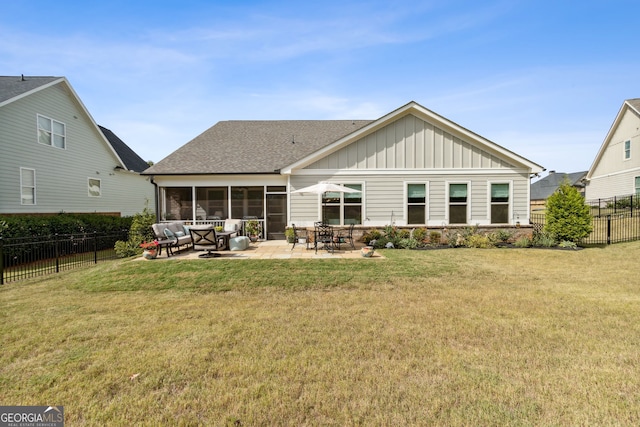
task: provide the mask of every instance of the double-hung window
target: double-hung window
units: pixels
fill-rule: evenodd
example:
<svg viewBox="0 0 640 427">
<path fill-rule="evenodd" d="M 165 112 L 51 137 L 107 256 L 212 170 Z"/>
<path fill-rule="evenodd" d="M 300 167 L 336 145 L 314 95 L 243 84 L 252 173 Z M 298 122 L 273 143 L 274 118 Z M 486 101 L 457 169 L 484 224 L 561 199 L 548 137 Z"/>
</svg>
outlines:
<svg viewBox="0 0 640 427">
<path fill-rule="evenodd" d="M 426 196 L 426 183 L 409 183 L 407 186 L 407 225 L 420 224 L 426 224 L 427 215 L 426 214 L 427 209 Z"/>
<path fill-rule="evenodd" d="M 65 124 L 41 115 L 37 115 L 38 135 L 38 142 L 42 144 L 49 145 L 57 148 L 66 149 L 66 128 Z"/>
<path fill-rule="evenodd" d="M 628 140 L 624 142 L 624 159 L 627 160 L 631 158 L 631 142 L 632 141 Z"/>
<path fill-rule="evenodd" d="M 344 186 L 359 191 L 351 193 L 329 192 L 324 193 L 322 197 L 322 203 L 323 217 L 326 223 L 334 225 L 339 225 L 362 224 L 362 184 L 353 184 L 345 183 Z"/>
<path fill-rule="evenodd" d="M 36 205 L 36 182 L 35 169 L 24 168 L 20 168 L 21 192 L 21 205 Z"/>
<path fill-rule="evenodd" d="M 467 224 L 468 195 L 468 183 L 453 183 L 449 185 L 449 224 Z"/>
<path fill-rule="evenodd" d="M 509 221 L 509 195 L 510 191 L 508 183 L 491 183 L 491 224 L 507 224 Z"/>
<path fill-rule="evenodd" d="M 640 196 L 640 176 L 636 176 L 638 177 L 635 177 L 635 194 L 636 196 Z"/>
</svg>

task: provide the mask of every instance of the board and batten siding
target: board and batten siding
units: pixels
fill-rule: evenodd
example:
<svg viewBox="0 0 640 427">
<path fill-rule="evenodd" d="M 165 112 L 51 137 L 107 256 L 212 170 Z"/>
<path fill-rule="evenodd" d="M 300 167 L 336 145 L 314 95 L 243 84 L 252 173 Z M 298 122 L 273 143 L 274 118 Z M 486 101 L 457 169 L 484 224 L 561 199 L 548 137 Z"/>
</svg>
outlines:
<svg viewBox="0 0 640 427">
<path fill-rule="evenodd" d="M 309 165 L 304 169 L 489 169 L 514 167 L 505 161 L 411 114 L 405 116 L 390 124 Z"/>
<path fill-rule="evenodd" d="M 590 200 L 631 194 L 635 192 L 635 177 L 640 176 L 640 117 L 634 112 L 627 109 L 616 128 L 611 135 L 607 143 L 605 150 L 591 173 L 591 177 L 585 189 L 585 199 Z M 630 159 L 624 159 L 625 147 L 625 141 L 630 141 Z"/>
<path fill-rule="evenodd" d="M 319 159 L 302 169 L 299 174 L 293 173 L 290 181 L 292 191 L 324 180 L 343 184 L 358 183 L 363 185 L 363 225 L 380 226 L 391 224 L 406 225 L 406 183 L 425 183 L 427 187 L 427 226 L 442 226 L 448 224 L 448 183 L 469 183 L 468 225 L 490 225 L 490 183 L 510 183 L 510 224 L 529 222 L 529 171 L 512 165 L 507 159 L 498 157 L 477 144 L 466 141 L 412 114 L 407 114 L 387 125 Z M 321 205 L 319 196 L 291 194 L 291 222 L 309 225 L 320 219 Z"/>
<path fill-rule="evenodd" d="M 303 175 L 291 177 L 291 189 L 295 190 L 323 181 L 327 181 L 344 184 L 363 184 L 363 224 L 372 226 L 397 225 L 406 225 L 406 183 L 425 183 L 427 187 L 428 216 L 426 226 L 442 226 L 448 224 L 448 183 L 469 183 L 468 225 L 490 225 L 490 183 L 510 183 L 510 224 L 514 225 L 516 222 L 529 223 L 529 176 L 525 173 L 487 174 L 461 175 L 427 173 L 421 174 L 377 174 L 373 171 L 370 173 L 343 175 Z M 291 214 L 290 220 L 297 225 L 309 226 L 320 219 L 321 205 L 321 197 L 314 194 L 300 194 L 292 193 L 290 197 Z"/>
<path fill-rule="evenodd" d="M 99 130 L 92 122 L 74 96 L 60 83 L 10 103 L 0 108 L 0 148 L 3 154 L 0 164 L 0 213 L 45 213 L 68 212 L 80 213 L 105 212 L 118 212 L 127 217 L 143 210 L 147 202 L 152 208 L 154 199 L 154 188 L 147 178 L 135 173 L 113 170 L 119 163 L 117 158 L 103 138 Z M 61 149 L 39 143 L 37 139 L 37 114 L 64 123 L 66 127 L 66 149 Z M 36 173 L 36 205 L 22 205 L 20 193 L 20 167 L 34 169 Z M 96 178 L 101 180 L 101 197 L 88 197 L 88 178 Z"/>
</svg>

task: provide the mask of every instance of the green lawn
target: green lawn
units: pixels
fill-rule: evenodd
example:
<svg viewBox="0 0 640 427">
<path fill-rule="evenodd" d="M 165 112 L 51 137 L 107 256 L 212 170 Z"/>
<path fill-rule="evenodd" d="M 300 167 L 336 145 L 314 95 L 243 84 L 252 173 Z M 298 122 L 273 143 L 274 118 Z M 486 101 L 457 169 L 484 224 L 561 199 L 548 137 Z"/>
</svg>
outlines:
<svg viewBox="0 0 640 427">
<path fill-rule="evenodd" d="M 640 280 L 638 274 L 639 242 L 573 251 L 534 249 L 454 249 L 421 251 L 385 250 L 384 259 L 326 260 L 270 260 L 116 261 L 33 280 L 11 283 L 0 287 L 0 405 L 64 405 L 66 425 L 237 425 L 334 426 L 467 425 L 636 425 L 640 424 Z"/>
</svg>

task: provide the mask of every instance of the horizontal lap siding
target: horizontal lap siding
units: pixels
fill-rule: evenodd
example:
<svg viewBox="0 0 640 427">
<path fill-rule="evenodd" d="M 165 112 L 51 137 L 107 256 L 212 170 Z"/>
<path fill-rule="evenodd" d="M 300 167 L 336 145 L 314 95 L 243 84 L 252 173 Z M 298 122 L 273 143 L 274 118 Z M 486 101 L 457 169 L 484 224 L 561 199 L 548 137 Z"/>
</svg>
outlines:
<svg viewBox="0 0 640 427">
<path fill-rule="evenodd" d="M 149 200 L 149 205 L 153 206 L 154 190 L 153 185 L 143 177 L 126 172 L 113 172 L 118 161 L 84 112 L 62 85 L 56 85 L 23 98 L 2 107 L 0 126 L 0 144 L 5 160 L 0 167 L 3 183 L 0 195 L 0 208 L 3 213 L 60 212 L 121 212 L 127 216 L 140 211 L 145 207 L 145 200 Z M 66 127 L 66 149 L 60 149 L 37 143 L 37 114 L 62 122 Z M 19 167 L 36 169 L 36 206 L 20 204 Z M 102 197 L 88 197 L 88 177 L 101 179 Z"/>
<path fill-rule="evenodd" d="M 408 174 L 386 175 L 376 175 L 373 170 L 371 174 L 358 176 L 333 176 L 329 175 L 307 176 L 291 176 L 292 189 L 300 188 L 327 180 L 340 183 L 359 182 L 364 183 L 364 204 L 365 224 L 380 225 L 389 224 L 392 219 L 397 224 L 404 224 L 405 206 L 405 186 L 407 182 L 426 182 L 428 186 L 428 225 L 438 226 L 446 223 L 448 202 L 447 183 L 456 182 L 470 182 L 470 202 L 471 214 L 470 225 L 490 223 L 489 206 L 489 182 L 509 182 L 512 186 L 512 196 L 511 205 L 513 221 L 528 222 L 529 198 L 528 194 L 529 180 L 527 174 L 491 174 L 479 176 L 459 175 Z M 291 202 L 292 222 L 313 221 L 318 220 L 318 196 L 291 194 Z"/>
</svg>

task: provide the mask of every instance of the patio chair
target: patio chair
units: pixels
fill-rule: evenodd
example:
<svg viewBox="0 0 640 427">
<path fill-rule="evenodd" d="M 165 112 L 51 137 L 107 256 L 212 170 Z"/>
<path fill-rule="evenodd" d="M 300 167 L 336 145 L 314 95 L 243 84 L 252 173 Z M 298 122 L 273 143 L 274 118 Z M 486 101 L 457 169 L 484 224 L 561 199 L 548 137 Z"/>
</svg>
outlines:
<svg viewBox="0 0 640 427">
<path fill-rule="evenodd" d="M 309 238 L 308 233 L 306 229 L 304 231 L 298 228 L 296 228 L 295 224 L 292 224 L 293 234 L 294 234 L 293 239 L 293 244 L 291 250 L 293 250 L 293 249 L 297 243 L 302 244 L 301 239 L 303 239 L 307 249 L 309 248 Z"/>
<path fill-rule="evenodd" d="M 355 248 L 353 237 L 353 233 L 355 226 L 355 224 L 351 224 L 346 232 L 346 234 L 339 234 L 338 237 L 338 242 L 341 243 L 349 243 L 352 249 L 356 249 Z"/>
<path fill-rule="evenodd" d="M 219 257 L 220 253 L 213 253 L 213 251 L 220 251 L 225 249 L 223 241 L 216 234 L 215 228 L 212 226 L 207 226 L 203 227 L 190 227 L 189 231 L 191 235 L 194 250 L 201 250 L 207 252 L 198 256 L 201 258 Z"/>
<path fill-rule="evenodd" d="M 334 238 L 333 227 L 326 224 L 316 224 L 314 231 L 314 244 L 316 254 L 319 246 L 317 245 L 323 245 L 323 248 L 333 253 L 335 246 Z"/>
</svg>

